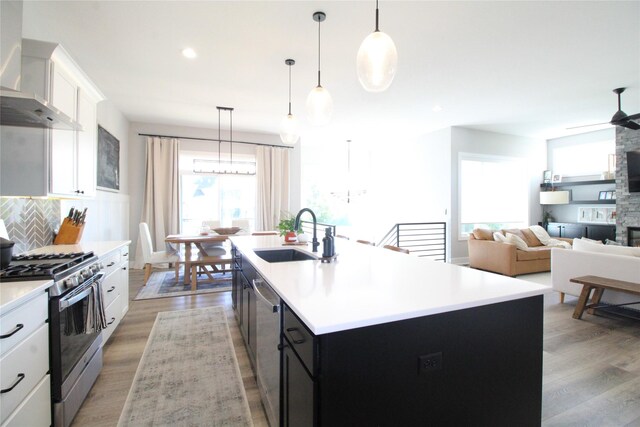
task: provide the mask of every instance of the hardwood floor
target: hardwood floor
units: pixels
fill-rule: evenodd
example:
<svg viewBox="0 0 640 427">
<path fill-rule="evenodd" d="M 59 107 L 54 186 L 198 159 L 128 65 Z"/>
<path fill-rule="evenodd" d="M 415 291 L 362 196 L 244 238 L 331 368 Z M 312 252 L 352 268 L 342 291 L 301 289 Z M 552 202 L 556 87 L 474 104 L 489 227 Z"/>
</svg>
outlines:
<svg viewBox="0 0 640 427">
<path fill-rule="evenodd" d="M 542 424 L 546 426 L 640 426 L 640 321 L 608 316 L 584 315 L 583 321 L 571 318 L 576 300 L 568 297 L 566 304 L 559 304 L 558 294 L 553 293 L 545 296 L 543 403 Z M 224 306 L 253 419 L 256 426 L 268 426 L 257 387 L 236 321 L 231 308 L 230 292 L 130 302 L 129 312 L 104 348 L 104 367 L 97 381 L 73 422 L 73 426 L 116 426 L 157 312 L 220 305 Z M 143 271 L 131 269 L 130 274 L 130 299 L 134 298 L 142 284 Z"/>
<path fill-rule="evenodd" d="M 549 295 L 545 303 L 544 328 L 543 422 L 543 426 L 565 426 L 569 425 L 592 426 L 640 426 L 640 321 L 609 315 L 584 315 L 582 320 L 573 319 L 572 315 L 577 299 L 568 296 L 564 304 L 559 304 L 559 295 L 555 293 Z"/>
</svg>

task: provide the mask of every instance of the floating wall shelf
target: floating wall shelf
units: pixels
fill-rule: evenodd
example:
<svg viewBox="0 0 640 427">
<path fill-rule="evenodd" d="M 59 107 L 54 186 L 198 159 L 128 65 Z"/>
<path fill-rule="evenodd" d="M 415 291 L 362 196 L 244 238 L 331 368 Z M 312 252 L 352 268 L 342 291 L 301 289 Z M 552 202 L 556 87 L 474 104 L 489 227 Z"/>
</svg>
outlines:
<svg viewBox="0 0 640 427">
<path fill-rule="evenodd" d="M 563 187 L 571 186 L 594 185 L 615 184 L 615 179 L 611 179 L 609 180 L 598 180 L 584 181 L 568 182 L 548 183 L 544 183 L 540 184 L 540 188 Z"/>
</svg>

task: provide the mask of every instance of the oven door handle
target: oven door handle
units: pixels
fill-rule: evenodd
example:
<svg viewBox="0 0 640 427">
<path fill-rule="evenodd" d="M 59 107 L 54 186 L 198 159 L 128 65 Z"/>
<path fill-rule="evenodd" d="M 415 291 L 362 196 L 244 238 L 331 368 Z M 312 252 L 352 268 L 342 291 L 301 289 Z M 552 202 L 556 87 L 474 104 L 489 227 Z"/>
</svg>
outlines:
<svg viewBox="0 0 640 427">
<path fill-rule="evenodd" d="M 59 311 L 61 312 L 67 308 L 71 306 L 77 302 L 83 299 L 91 293 L 93 288 L 90 286 L 86 288 L 86 289 L 79 293 L 70 297 L 61 299 L 59 302 Z M 92 283 L 99 282 L 105 276 L 105 272 L 98 272 L 93 278 Z"/>
</svg>

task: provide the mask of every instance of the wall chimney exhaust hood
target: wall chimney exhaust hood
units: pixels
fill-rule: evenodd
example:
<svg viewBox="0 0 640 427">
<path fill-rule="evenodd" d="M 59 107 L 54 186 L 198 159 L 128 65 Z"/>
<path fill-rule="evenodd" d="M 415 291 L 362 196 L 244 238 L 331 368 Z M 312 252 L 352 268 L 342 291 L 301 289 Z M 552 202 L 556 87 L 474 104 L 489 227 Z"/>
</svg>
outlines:
<svg viewBox="0 0 640 427">
<path fill-rule="evenodd" d="M 54 107 L 48 104 L 48 102 L 34 94 L 1 90 L 0 93 L 0 125 L 42 128 L 46 128 L 68 130 L 82 130 L 81 125 Z"/>
<path fill-rule="evenodd" d="M 34 94 L 21 92 L 22 30 L 22 1 L 1 0 L 0 5 L 0 15 L 1 19 L 0 36 L 0 125 L 71 130 L 82 130 L 81 125 L 65 114 L 51 105 L 43 98 Z"/>
</svg>

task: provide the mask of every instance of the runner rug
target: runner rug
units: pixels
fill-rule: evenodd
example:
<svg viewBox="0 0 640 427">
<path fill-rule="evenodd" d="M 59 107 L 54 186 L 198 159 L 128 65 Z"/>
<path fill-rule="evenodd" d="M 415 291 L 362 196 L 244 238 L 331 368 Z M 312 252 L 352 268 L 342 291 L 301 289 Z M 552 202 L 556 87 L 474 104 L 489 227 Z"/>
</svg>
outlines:
<svg viewBox="0 0 640 427">
<path fill-rule="evenodd" d="M 195 292 L 191 291 L 191 285 L 184 285 L 183 275 L 181 273 L 176 283 L 174 270 L 168 271 L 153 272 L 149 279 L 147 285 L 141 287 L 134 300 L 139 300 L 199 294 L 226 291 L 231 290 L 232 276 L 231 272 L 223 273 L 215 273 L 214 278 L 219 279 L 214 282 L 208 281 L 199 282 Z"/>
<path fill-rule="evenodd" d="M 118 426 L 253 426 L 251 416 L 223 306 L 158 313 L 136 373 L 119 421 Z"/>
</svg>

